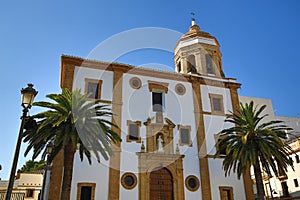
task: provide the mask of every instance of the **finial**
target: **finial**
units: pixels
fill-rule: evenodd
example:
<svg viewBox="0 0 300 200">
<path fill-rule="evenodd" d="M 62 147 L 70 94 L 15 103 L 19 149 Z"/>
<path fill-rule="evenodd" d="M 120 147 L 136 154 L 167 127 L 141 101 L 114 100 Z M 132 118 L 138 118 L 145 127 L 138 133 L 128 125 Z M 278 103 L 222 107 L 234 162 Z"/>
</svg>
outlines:
<svg viewBox="0 0 300 200">
<path fill-rule="evenodd" d="M 142 140 L 141 151 L 141 152 L 145 152 L 144 140 L 143 142 Z"/>
<path fill-rule="evenodd" d="M 179 146 L 177 142 L 176 147 L 176 154 L 180 155 L 178 154 L 180 154 Z"/>
<path fill-rule="evenodd" d="M 191 17 L 192 21 L 192 26 L 196 24 L 195 19 L 195 13 L 193 12 L 191 12 L 191 15 L 192 19 Z"/>
</svg>

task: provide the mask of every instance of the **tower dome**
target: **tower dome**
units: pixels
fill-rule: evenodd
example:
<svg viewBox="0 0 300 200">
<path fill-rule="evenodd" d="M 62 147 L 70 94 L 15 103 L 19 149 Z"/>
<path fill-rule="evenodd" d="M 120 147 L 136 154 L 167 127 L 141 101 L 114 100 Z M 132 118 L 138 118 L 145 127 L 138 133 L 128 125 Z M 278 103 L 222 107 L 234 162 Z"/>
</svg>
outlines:
<svg viewBox="0 0 300 200">
<path fill-rule="evenodd" d="M 220 46 L 216 38 L 208 33 L 201 30 L 199 26 L 196 23 L 194 19 L 192 19 L 192 24 L 189 28 L 189 31 L 182 36 L 176 45 L 174 52 L 174 60 L 176 68 L 176 72 L 186 74 L 190 73 L 193 74 L 221 77 L 225 78 L 222 69 L 222 61 L 221 59 L 222 55 L 220 51 Z"/>
</svg>

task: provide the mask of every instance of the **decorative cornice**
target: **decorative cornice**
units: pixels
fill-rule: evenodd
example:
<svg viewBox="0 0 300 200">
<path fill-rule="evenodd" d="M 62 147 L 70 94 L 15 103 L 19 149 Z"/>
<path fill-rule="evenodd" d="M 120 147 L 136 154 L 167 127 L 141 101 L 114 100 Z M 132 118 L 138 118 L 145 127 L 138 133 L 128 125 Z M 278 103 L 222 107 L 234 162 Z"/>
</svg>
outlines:
<svg viewBox="0 0 300 200">
<path fill-rule="evenodd" d="M 154 69 L 143 68 L 125 64 L 117 63 L 111 62 L 113 63 L 85 59 L 73 56 L 62 55 L 61 58 L 61 84 L 60 84 L 62 88 L 67 87 L 72 90 L 72 86 L 75 67 L 85 67 L 95 69 L 110 71 L 120 71 L 124 73 L 153 77 L 166 79 L 179 81 L 184 82 L 200 82 L 200 84 L 214 86 L 218 87 L 233 88 L 237 89 L 241 87 L 241 84 L 235 82 L 235 79 L 231 78 L 223 78 L 209 77 L 190 74 L 183 74 L 175 72 L 171 72 Z"/>
</svg>

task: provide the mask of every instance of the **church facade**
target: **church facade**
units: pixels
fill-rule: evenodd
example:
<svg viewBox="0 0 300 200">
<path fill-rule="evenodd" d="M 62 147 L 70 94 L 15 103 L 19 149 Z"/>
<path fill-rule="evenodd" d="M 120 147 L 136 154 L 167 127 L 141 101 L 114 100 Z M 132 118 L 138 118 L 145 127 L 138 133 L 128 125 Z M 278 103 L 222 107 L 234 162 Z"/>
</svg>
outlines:
<svg viewBox="0 0 300 200">
<path fill-rule="evenodd" d="M 204 200 L 253 199 L 253 184 L 249 174 L 245 174 L 239 181 L 235 173 L 226 177 L 222 167 L 222 158 L 214 156 L 216 150 L 215 145 L 218 139 L 217 135 L 222 129 L 230 127 L 223 121 L 233 112 L 239 108 L 238 89 L 241 85 L 234 79 L 225 77 L 222 67 L 222 56 L 219 43 L 215 37 L 203 31 L 192 20 L 192 25 L 187 33 L 182 36 L 175 47 L 174 54 L 175 72 L 170 72 L 141 68 L 119 63 L 109 63 L 68 56 L 61 56 L 61 87 L 72 89 L 79 88 L 83 91 L 92 94 L 91 98 L 101 99 L 103 103 L 110 105 L 114 115 L 111 121 L 120 127 L 116 130 L 122 139 L 122 143 L 112 146 L 113 154 L 108 161 L 100 160 L 99 164 L 96 159 L 91 166 L 85 159 L 82 163 L 77 155 L 75 155 L 72 180 L 71 199 L 107 199 L 112 200 L 121 199 L 144 200 L 164 199 L 185 200 L 200 199 Z M 58 157 L 53 164 L 51 179 L 49 199 L 59 199 L 59 183 L 61 179 L 62 157 Z"/>
</svg>

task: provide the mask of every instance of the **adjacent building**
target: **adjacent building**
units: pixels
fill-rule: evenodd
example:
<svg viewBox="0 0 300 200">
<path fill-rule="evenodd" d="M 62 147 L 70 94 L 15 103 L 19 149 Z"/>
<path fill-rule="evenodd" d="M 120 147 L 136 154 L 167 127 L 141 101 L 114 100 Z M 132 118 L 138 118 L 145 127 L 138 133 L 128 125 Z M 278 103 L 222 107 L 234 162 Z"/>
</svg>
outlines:
<svg viewBox="0 0 300 200">
<path fill-rule="evenodd" d="M 276 120 L 284 121 L 287 126 L 293 129 L 292 133 L 289 137 L 285 142 L 293 149 L 293 153 L 290 158 L 294 160 L 294 171 L 289 167 L 287 173 L 283 173 L 277 177 L 274 175 L 270 176 L 269 177 L 267 173 L 263 172 L 263 174 L 266 196 L 270 197 L 292 197 L 300 199 L 300 185 L 299 187 L 300 179 L 300 158 L 299 160 L 300 152 L 300 118 L 284 117 L 275 115 L 271 100 L 268 99 L 258 98 L 239 96 L 240 102 L 244 103 L 248 103 L 253 100 L 256 105 L 267 105 L 265 112 L 261 115 L 268 115 L 262 123 L 267 121 Z M 253 176 L 253 181 L 255 181 L 254 178 Z"/>
<path fill-rule="evenodd" d="M 39 195 L 42 188 L 43 175 L 43 171 L 39 171 L 35 172 L 18 173 L 14 182 L 13 189 L 11 197 L 11 199 L 35 200 L 39 200 Z M 8 185 L 8 181 L 6 180 L 0 180 L 0 199 L 4 199 Z"/>
</svg>

